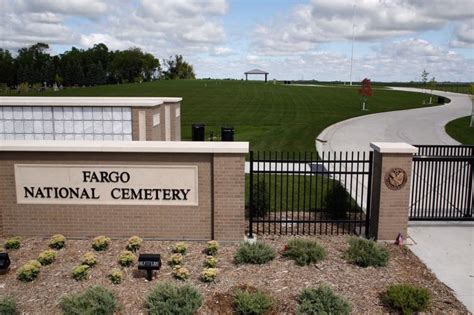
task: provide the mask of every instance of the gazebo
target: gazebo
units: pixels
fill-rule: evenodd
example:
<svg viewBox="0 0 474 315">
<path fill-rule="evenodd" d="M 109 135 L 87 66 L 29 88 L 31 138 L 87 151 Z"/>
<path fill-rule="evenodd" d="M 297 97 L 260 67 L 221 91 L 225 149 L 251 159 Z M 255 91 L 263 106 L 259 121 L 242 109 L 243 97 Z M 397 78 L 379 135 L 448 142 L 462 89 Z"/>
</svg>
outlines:
<svg viewBox="0 0 474 315">
<path fill-rule="evenodd" d="M 249 74 L 254 75 L 264 75 L 265 77 L 265 82 L 267 82 L 267 77 L 269 73 L 265 71 L 258 69 L 254 69 L 249 71 L 248 71 L 244 73 L 246 78 L 246 80 L 248 80 L 248 76 Z"/>
</svg>

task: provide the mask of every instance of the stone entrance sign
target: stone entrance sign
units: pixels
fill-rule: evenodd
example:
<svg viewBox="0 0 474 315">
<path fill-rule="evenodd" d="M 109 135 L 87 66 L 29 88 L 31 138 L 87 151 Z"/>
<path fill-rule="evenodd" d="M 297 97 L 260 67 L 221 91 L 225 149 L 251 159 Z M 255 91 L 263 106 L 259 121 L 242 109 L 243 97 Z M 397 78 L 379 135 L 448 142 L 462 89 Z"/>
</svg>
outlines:
<svg viewBox="0 0 474 315">
<path fill-rule="evenodd" d="M 73 204 L 96 205 L 145 205 L 198 206 L 198 167 L 182 165 L 115 165 L 111 166 L 95 165 L 40 164 L 15 164 L 15 176 L 17 204 Z"/>
</svg>

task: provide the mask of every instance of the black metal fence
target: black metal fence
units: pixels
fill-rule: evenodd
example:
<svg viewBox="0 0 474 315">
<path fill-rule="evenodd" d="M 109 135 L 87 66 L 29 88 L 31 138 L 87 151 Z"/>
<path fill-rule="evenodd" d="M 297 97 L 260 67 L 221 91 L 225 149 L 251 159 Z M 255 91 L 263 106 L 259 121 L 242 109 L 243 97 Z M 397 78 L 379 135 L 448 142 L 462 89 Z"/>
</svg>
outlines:
<svg viewBox="0 0 474 315">
<path fill-rule="evenodd" d="M 474 146 L 421 145 L 418 145 L 419 150 L 418 154 L 414 156 L 413 161 L 412 184 L 409 220 L 473 220 L 473 182 Z"/>
<path fill-rule="evenodd" d="M 250 152 L 250 168 L 248 180 L 249 237 L 255 233 L 260 234 L 345 234 L 355 233 L 362 234 L 368 233 L 373 153 L 357 152 L 322 153 L 321 159 L 317 159 L 314 153 Z"/>
</svg>

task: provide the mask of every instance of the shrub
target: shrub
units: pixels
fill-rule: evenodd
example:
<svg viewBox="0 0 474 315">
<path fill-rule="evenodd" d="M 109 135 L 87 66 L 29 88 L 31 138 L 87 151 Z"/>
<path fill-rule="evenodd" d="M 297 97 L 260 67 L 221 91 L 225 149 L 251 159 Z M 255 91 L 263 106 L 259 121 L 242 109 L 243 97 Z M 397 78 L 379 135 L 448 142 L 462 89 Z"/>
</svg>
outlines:
<svg viewBox="0 0 474 315">
<path fill-rule="evenodd" d="M 134 262 L 136 259 L 136 257 L 134 253 L 130 251 L 126 250 L 127 251 L 122 251 L 119 257 L 118 261 L 121 266 L 126 267 L 131 266 Z"/>
<path fill-rule="evenodd" d="M 173 274 L 175 278 L 181 280 L 186 280 L 188 277 L 189 279 L 189 273 L 188 269 L 179 265 L 178 265 L 173 268 Z"/>
<path fill-rule="evenodd" d="M 92 314 L 111 315 L 115 313 L 118 307 L 118 303 L 116 297 L 108 290 L 99 286 L 92 286 L 81 293 L 73 294 L 66 296 L 61 299 L 59 304 L 64 314 Z"/>
<path fill-rule="evenodd" d="M 217 254 L 219 247 L 219 243 L 217 241 L 213 240 L 212 240 L 207 243 L 206 253 L 209 255 L 213 256 Z"/>
<path fill-rule="evenodd" d="M 94 239 L 92 245 L 93 249 L 97 251 L 102 251 L 107 249 L 109 245 L 111 240 L 108 237 L 104 236 L 99 236 L 95 238 Z"/>
<path fill-rule="evenodd" d="M 351 198 L 344 187 L 338 182 L 336 182 L 329 192 L 325 195 L 325 207 L 328 215 L 331 219 L 338 220 L 342 220 L 347 218 L 347 212 L 351 207 Z"/>
<path fill-rule="evenodd" d="M 126 245 L 127 250 L 134 252 L 138 251 L 140 248 L 143 242 L 143 239 L 137 236 L 133 236 L 129 238 L 127 246 Z"/>
<path fill-rule="evenodd" d="M 187 251 L 188 245 L 186 243 L 182 242 L 177 242 L 179 243 L 176 243 L 173 249 L 174 254 L 175 253 L 179 253 L 183 255 L 185 255 Z"/>
<path fill-rule="evenodd" d="M 62 249 L 65 245 L 66 239 L 63 235 L 59 234 L 57 234 L 52 236 L 49 242 L 49 247 L 57 250 Z"/>
<path fill-rule="evenodd" d="M 297 314 L 349 314 L 351 310 L 351 306 L 345 299 L 337 295 L 332 291 L 330 287 L 322 286 L 316 289 L 314 288 L 305 289 L 301 292 L 298 298 L 299 305 L 297 310 Z"/>
<path fill-rule="evenodd" d="M 415 286 L 408 284 L 397 284 L 389 286 L 389 287 L 384 298 L 386 304 L 387 304 L 392 308 L 404 314 L 411 314 L 415 312 L 425 311 L 430 303 L 431 297 L 429 292 L 427 289 Z"/>
<path fill-rule="evenodd" d="M 4 246 L 4 248 L 10 250 L 19 249 L 21 245 L 21 238 L 17 236 L 16 237 L 12 237 L 6 240 Z"/>
<path fill-rule="evenodd" d="M 121 283 L 123 278 L 123 274 L 121 270 L 117 268 L 113 268 L 115 269 L 112 269 L 110 274 L 108 276 L 112 283 L 115 284 L 119 284 Z"/>
<path fill-rule="evenodd" d="M 264 217 L 267 212 L 268 212 L 270 207 L 268 198 L 268 194 L 266 185 L 264 181 L 255 181 L 253 187 L 253 206 L 251 210 L 253 217 Z M 249 207 L 250 210 L 250 204 Z"/>
<path fill-rule="evenodd" d="M 37 260 L 30 260 L 26 263 L 29 264 L 30 264 L 39 269 L 41 268 L 42 264 Z"/>
<path fill-rule="evenodd" d="M 170 314 L 191 315 L 202 305 L 202 296 L 195 288 L 189 285 L 179 286 L 163 282 L 159 282 L 146 298 L 145 303 L 146 310 L 152 315 L 166 315 Z"/>
<path fill-rule="evenodd" d="M 349 247 L 346 253 L 346 259 L 350 262 L 362 267 L 375 266 L 373 267 L 384 266 L 387 264 L 389 258 L 389 254 L 388 250 L 374 241 L 361 238 L 354 237 L 349 240 Z"/>
<path fill-rule="evenodd" d="M 273 304 L 273 300 L 266 294 L 259 290 L 250 290 L 247 288 L 242 289 L 240 288 L 235 290 L 234 295 L 234 307 L 237 314 L 246 315 L 257 315 L 264 314 L 271 308 Z"/>
<path fill-rule="evenodd" d="M 201 280 L 205 282 L 213 282 L 217 276 L 217 269 L 215 268 L 205 268 L 201 274 Z"/>
<path fill-rule="evenodd" d="M 183 260 L 183 255 L 178 253 L 174 254 L 172 254 L 168 259 L 168 264 L 172 266 L 181 265 Z"/>
<path fill-rule="evenodd" d="M 41 265 L 48 265 L 52 263 L 56 258 L 56 252 L 52 250 L 46 250 L 39 254 L 39 255 L 37 260 L 39 261 Z"/>
<path fill-rule="evenodd" d="M 324 259 L 326 255 L 325 249 L 314 241 L 302 239 L 292 239 L 288 241 L 284 251 L 283 256 L 293 259 L 296 263 L 301 266 L 308 265 L 312 263 L 316 263 Z"/>
<path fill-rule="evenodd" d="M 82 265 L 86 265 L 90 267 L 95 266 L 97 262 L 97 258 L 95 254 L 91 252 L 86 252 L 85 254 L 81 256 L 81 263 Z"/>
<path fill-rule="evenodd" d="M 217 266 L 217 262 L 218 262 L 217 258 L 216 258 L 212 256 L 208 256 L 206 262 L 205 261 L 205 266 L 209 268 L 215 268 Z"/>
<path fill-rule="evenodd" d="M 0 300 L 0 314 L 5 315 L 14 315 L 18 314 L 16 307 L 16 302 L 13 298 L 9 297 L 1 297 Z"/>
<path fill-rule="evenodd" d="M 18 280 L 25 282 L 29 282 L 32 281 L 37 278 L 38 273 L 39 275 L 40 268 L 36 263 L 32 263 L 32 261 L 30 261 L 25 264 L 19 268 L 17 272 L 17 276 Z"/>
<path fill-rule="evenodd" d="M 272 248 L 264 243 L 261 242 L 251 243 L 246 242 L 241 244 L 236 253 L 234 257 L 235 263 L 240 264 L 244 263 L 255 264 L 263 264 L 269 262 L 275 258 L 275 253 Z"/>
<path fill-rule="evenodd" d="M 72 277 L 76 280 L 83 280 L 87 278 L 88 272 L 90 268 L 88 265 L 79 265 L 75 267 L 74 266 L 72 273 Z"/>
</svg>

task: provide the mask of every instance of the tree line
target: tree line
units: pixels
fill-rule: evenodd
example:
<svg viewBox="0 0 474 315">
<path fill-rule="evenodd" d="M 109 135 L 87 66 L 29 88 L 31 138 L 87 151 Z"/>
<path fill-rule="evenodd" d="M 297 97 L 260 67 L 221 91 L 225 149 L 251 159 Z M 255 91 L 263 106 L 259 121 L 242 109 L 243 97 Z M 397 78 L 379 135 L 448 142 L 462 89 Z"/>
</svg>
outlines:
<svg viewBox="0 0 474 315">
<path fill-rule="evenodd" d="M 139 48 L 131 48 L 124 50 L 111 50 L 103 43 L 97 44 L 88 49 L 80 49 L 73 47 L 69 50 L 59 55 L 49 55 L 49 45 L 44 43 L 38 43 L 28 47 L 19 49 L 15 58 L 10 51 L 0 48 L 0 83 L 12 87 L 22 84 L 37 84 L 73 86 L 89 86 L 107 84 L 141 82 L 159 79 L 195 79 L 195 73 L 192 65 L 185 61 L 180 54 L 161 61 L 153 55 L 143 51 Z"/>
</svg>

